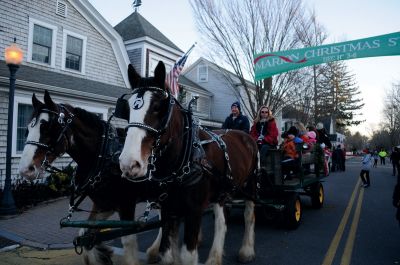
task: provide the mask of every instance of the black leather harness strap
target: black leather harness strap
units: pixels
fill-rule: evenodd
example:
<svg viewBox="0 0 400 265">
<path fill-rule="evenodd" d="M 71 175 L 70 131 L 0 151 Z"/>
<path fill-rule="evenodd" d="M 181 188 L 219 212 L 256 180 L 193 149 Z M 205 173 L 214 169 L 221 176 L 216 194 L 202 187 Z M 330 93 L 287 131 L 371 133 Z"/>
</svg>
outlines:
<svg viewBox="0 0 400 265">
<path fill-rule="evenodd" d="M 232 175 L 232 170 L 230 165 L 229 156 L 227 149 L 226 143 L 223 141 L 222 136 L 215 133 L 206 128 L 202 128 L 204 132 L 205 132 L 209 135 L 211 139 L 200 141 L 200 144 L 203 145 L 209 144 L 215 142 L 216 142 L 219 148 L 224 152 L 224 156 L 227 166 L 226 174 L 225 174 L 228 178 L 229 180 L 233 180 Z"/>
</svg>

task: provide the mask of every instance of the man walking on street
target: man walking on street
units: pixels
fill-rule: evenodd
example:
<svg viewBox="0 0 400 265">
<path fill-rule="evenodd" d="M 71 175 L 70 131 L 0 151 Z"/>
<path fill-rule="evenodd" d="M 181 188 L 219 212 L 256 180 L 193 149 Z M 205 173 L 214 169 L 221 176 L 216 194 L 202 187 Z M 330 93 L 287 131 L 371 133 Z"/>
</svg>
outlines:
<svg viewBox="0 0 400 265">
<path fill-rule="evenodd" d="M 395 147 L 394 146 L 393 151 L 390 156 L 390 160 L 392 164 L 393 170 L 392 175 L 395 176 L 397 170 L 397 175 L 400 175 L 399 169 L 400 165 L 400 152 L 398 148 L 399 147 Z"/>
<path fill-rule="evenodd" d="M 365 154 L 362 160 L 362 165 L 360 175 L 360 177 L 363 183 L 362 185 L 364 188 L 368 188 L 370 185 L 370 178 L 369 173 L 372 166 L 372 157 L 370 151 L 369 153 L 369 148 L 367 148 L 364 150 Z"/>
<path fill-rule="evenodd" d="M 382 148 L 380 152 L 378 154 L 380 158 L 380 163 L 381 165 L 385 165 L 385 157 L 387 156 L 387 152 Z"/>
</svg>

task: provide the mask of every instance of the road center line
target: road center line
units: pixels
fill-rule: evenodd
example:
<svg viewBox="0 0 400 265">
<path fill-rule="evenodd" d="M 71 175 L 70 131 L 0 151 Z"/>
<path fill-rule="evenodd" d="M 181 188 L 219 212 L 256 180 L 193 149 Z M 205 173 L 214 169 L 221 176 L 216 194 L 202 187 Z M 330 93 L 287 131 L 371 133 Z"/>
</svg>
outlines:
<svg viewBox="0 0 400 265">
<path fill-rule="evenodd" d="M 345 212 L 343 216 L 336 232 L 332 240 L 328 250 L 323 261 L 322 265 L 331 265 L 335 256 L 337 249 L 343 234 L 345 228 L 348 221 L 351 210 L 353 206 L 356 194 L 360 185 L 360 180 L 359 178 L 355 186 L 349 202 L 346 208 Z"/>
<path fill-rule="evenodd" d="M 351 226 L 349 233 L 344 250 L 344 252 L 341 261 L 341 265 L 349 265 L 351 261 L 351 258 L 354 245 L 355 238 L 359 221 L 360 217 L 362 203 L 363 201 L 364 189 L 361 189 L 358 198 L 357 204 L 353 218 Z"/>
</svg>

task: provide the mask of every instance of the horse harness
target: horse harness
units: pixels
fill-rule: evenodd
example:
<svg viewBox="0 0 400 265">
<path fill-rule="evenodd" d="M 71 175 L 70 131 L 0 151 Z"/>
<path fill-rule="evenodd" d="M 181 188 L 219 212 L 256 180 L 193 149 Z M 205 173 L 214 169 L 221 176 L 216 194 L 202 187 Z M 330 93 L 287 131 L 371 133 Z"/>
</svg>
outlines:
<svg viewBox="0 0 400 265">
<path fill-rule="evenodd" d="M 55 111 L 47 109 L 43 109 L 39 112 L 42 113 L 54 114 L 58 117 L 57 121 L 62 128 L 58 137 L 54 145 L 50 145 L 35 141 L 26 141 L 25 145 L 26 144 L 34 145 L 43 148 L 47 150 L 44 159 L 41 164 L 41 167 L 48 172 L 52 173 L 55 172 L 61 172 L 63 171 L 49 164 L 47 157 L 48 155 L 55 152 L 55 148 L 60 142 L 64 136 L 67 141 L 67 145 L 66 150 L 71 146 L 69 138 L 65 134 L 70 125 L 75 117 L 63 104 L 59 104 L 60 113 Z M 33 118 L 30 125 L 32 127 L 34 127 L 38 121 L 37 122 L 37 118 Z M 66 118 L 65 112 L 69 116 Z M 59 154 L 60 157 L 63 154 Z"/>
<path fill-rule="evenodd" d="M 70 199 L 70 215 L 74 210 L 78 210 L 78 205 L 85 199 L 88 194 L 102 183 L 104 184 L 104 180 L 102 178 L 104 170 L 111 163 L 116 163 L 115 158 L 121 150 L 116 129 L 110 123 L 112 116 L 106 122 L 102 122 L 103 127 L 102 140 L 97 157 L 95 166 L 91 168 L 89 173 L 84 182 L 79 184 L 75 183 L 75 177 L 73 177 L 71 185 L 73 189 Z M 49 173 L 60 172 L 64 171 L 49 164 L 47 157 L 49 153 L 54 153 L 56 147 L 64 136 L 67 141 L 67 145 L 65 151 L 71 147 L 70 141 L 66 134 L 67 131 L 70 127 L 75 115 L 62 104 L 58 104 L 59 112 L 47 109 L 43 109 L 39 112 L 42 112 L 50 114 L 54 114 L 58 117 L 57 122 L 62 128 L 58 137 L 54 145 L 50 145 L 34 141 L 26 141 L 26 144 L 34 145 L 43 148 L 47 150 L 45 157 L 41 164 L 42 168 Z M 37 120 L 35 117 L 31 123 L 31 127 L 35 126 Z M 77 168 L 74 174 L 80 169 Z M 57 155 L 61 156 L 62 154 Z"/>
<path fill-rule="evenodd" d="M 165 94 L 169 103 L 167 115 L 162 124 L 161 129 L 156 129 L 146 124 L 134 122 L 127 125 L 126 130 L 131 127 L 135 127 L 147 130 L 157 138 L 152 147 L 151 153 L 149 157 L 147 174 L 142 178 L 130 181 L 136 182 L 149 181 L 154 181 L 164 185 L 172 182 L 180 185 L 187 186 L 195 184 L 201 180 L 203 176 L 203 170 L 210 171 L 203 146 L 212 142 L 217 142 L 218 146 L 224 151 L 224 156 L 228 166 L 227 175 L 230 181 L 232 180 L 231 169 L 229 162 L 229 157 L 226 149 L 226 145 L 220 136 L 208 130 L 205 130 L 211 138 L 210 140 L 200 141 L 199 136 L 199 130 L 203 129 L 193 117 L 191 109 L 185 109 L 169 92 L 157 87 L 142 87 L 134 89 L 130 94 L 143 93 L 143 91 L 153 91 L 159 93 Z M 184 149 L 179 164 L 168 176 L 164 177 L 157 176 L 157 161 L 164 153 L 168 147 L 168 144 L 162 147 L 161 144 L 161 137 L 165 132 L 170 122 L 174 105 L 178 106 L 184 118 L 184 131 L 182 136 L 184 143 Z M 128 101 L 123 99 L 125 93 L 117 102 L 116 111 L 124 110 L 116 116 L 127 119 L 129 115 L 122 112 L 129 111 Z"/>
<path fill-rule="evenodd" d="M 114 164 L 118 164 L 118 157 L 122 149 L 117 132 L 116 128 L 110 124 L 112 116 L 111 115 L 107 122 L 103 121 L 102 123 L 103 127 L 103 132 L 101 138 L 102 139 L 97 157 L 95 166 L 90 169 L 89 173 L 83 183 L 76 183 L 73 177 L 73 191 L 70 198 L 70 212 L 69 217 L 73 211 L 79 211 L 79 205 L 90 193 L 96 189 L 106 186 L 107 182 L 107 178 L 103 178 L 106 176 L 110 176 L 114 173 L 109 172 L 105 174 L 106 171 L 112 168 Z M 79 170 L 79 166 L 75 173 L 76 175 Z"/>
</svg>

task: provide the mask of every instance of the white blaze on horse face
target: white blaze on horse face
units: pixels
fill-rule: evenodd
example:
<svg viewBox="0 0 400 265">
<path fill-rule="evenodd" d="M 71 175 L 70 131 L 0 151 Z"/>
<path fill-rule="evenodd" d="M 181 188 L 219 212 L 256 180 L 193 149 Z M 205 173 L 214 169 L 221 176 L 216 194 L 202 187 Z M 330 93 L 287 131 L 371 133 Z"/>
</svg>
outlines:
<svg viewBox="0 0 400 265">
<path fill-rule="evenodd" d="M 146 154 L 145 150 L 142 150 L 142 142 L 147 133 L 146 129 L 135 127 L 129 127 L 127 133 L 125 143 L 119 159 L 120 161 L 120 166 L 122 173 L 122 177 L 140 177 L 144 176 L 147 172 L 148 160 L 149 154 Z M 147 91 L 143 95 L 143 97 L 138 97 L 138 94 L 134 94 L 129 100 L 130 112 L 130 116 L 129 123 L 135 123 L 144 124 L 144 119 L 147 112 L 150 106 L 151 98 L 152 93 Z"/>
<path fill-rule="evenodd" d="M 36 145 L 28 144 L 24 146 L 24 147 L 19 165 L 19 171 L 20 175 L 28 179 L 34 179 L 40 172 L 40 166 L 41 161 L 34 161 L 34 156 L 38 148 Z M 31 122 L 27 127 L 28 131 L 27 141 L 39 142 L 40 136 L 40 126 L 41 120 L 49 121 L 49 113 L 41 113 L 38 118 L 33 118 Z"/>
</svg>

